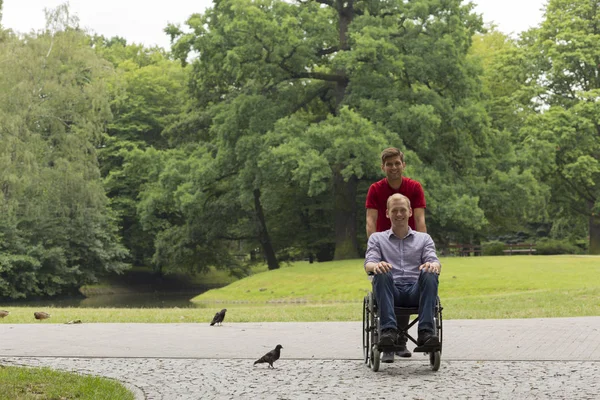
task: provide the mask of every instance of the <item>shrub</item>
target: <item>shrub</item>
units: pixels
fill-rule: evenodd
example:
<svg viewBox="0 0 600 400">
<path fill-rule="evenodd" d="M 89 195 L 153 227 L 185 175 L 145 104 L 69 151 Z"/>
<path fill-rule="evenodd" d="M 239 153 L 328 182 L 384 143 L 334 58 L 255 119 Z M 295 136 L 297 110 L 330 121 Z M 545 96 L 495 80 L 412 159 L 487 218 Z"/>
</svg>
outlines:
<svg viewBox="0 0 600 400">
<path fill-rule="evenodd" d="M 505 244 L 501 241 L 493 240 L 494 241 L 490 241 L 482 243 L 482 255 L 486 256 L 503 255 L 504 255 Z"/>
<path fill-rule="evenodd" d="M 573 244 L 565 240 L 551 239 L 542 239 L 537 242 L 536 247 L 536 254 L 541 255 L 571 254 L 578 254 L 582 252 L 580 248 Z"/>
</svg>

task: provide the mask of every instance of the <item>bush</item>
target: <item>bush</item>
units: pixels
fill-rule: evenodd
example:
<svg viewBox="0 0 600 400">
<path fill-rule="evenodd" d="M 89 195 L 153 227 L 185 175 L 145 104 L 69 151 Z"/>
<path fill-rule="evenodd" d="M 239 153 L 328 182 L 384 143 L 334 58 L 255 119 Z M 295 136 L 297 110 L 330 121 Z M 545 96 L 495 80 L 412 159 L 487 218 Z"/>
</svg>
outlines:
<svg viewBox="0 0 600 400">
<path fill-rule="evenodd" d="M 500 241 L 494 240 L 495 241 L 490 241 L 482 243 L 482 255 L 487 256 L 504 255 L 505 244 L 504 243 Z"/>
<path fill-rule="evenodd" d="M 573 254 L 579 254 L 582 252 L 580 248 L 575 245 L 564 240 L 550 239 L 542 239 L 537 242 L 536 247 L 536 254 L 541 255 Z"/>
</svg>

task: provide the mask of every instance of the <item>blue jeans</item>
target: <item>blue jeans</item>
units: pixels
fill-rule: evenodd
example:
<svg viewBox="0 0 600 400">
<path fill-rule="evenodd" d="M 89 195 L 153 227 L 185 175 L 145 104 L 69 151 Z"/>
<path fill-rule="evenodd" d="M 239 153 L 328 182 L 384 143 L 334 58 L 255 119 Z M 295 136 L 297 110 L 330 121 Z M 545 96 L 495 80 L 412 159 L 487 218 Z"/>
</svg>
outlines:
<svg viewBox="0 0 600 400">
<path fill-rule="evenodd" d="M 394 310 L 394 306 L 405 307 L 419 307 L 418 330 L 426 330 L 433 331 L 433 320 L 438 291 L 438 275 L 434 273 L 421 271 L 418 281 L 413 283 L 394 283 L 391 272 L 374 275 L 372 283 L 375 298 L 379 308 L 381 329 L 397 329 L 397 324 Z"/>
</svg>

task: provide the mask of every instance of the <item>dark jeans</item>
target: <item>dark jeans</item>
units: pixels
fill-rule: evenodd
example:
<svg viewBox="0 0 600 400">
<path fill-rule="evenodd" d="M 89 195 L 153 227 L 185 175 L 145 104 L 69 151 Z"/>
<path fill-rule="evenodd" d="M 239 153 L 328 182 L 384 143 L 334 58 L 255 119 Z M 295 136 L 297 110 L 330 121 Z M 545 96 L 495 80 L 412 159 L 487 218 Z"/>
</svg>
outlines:
<svg viewBox="0 0 600 400">
<path fill-rule="evenodd" d="M 414 283 L 394 283 L 391 273 L 381 274 L 374 275 L 372 282 L 375 298 L 379 308 L 380 316 L 380 326 L 381 330 L 390 328 L 397 329 L 397 323 L 394 310 L 394 306 L 405 307 L 419 307 L 418 330 L 428 330 L 433 331 L 433 324 L 434 312 L 438 291 L 438 275 L 434 273 L 421 271 L 418 281 Z"/>
</svg>

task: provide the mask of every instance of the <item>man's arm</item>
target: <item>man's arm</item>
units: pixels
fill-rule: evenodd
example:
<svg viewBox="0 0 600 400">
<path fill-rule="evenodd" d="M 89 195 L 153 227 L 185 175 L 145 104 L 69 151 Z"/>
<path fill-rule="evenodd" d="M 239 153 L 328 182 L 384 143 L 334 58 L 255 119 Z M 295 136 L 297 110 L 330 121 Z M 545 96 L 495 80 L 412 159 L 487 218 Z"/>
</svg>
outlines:
<svg viewBox="0 0 600 400">
<path fill-rule="evenodd" d="M 439 275 L 441 272 L 441 264 L 437 256 L 435 249 L 435 245 L 431 237 L 428 236 L 423 248 L 422 253 L 422 257 L 421 261 L 424 263 L 419 266 L 419 270 L 426 270 L 424 271 L 435 273 Z"/>
<path fill-rule="evenodd" d="M 381 240 L 381 236 L 378 234 L 371 236 L 368 240 L 367 249 L 365 254 L 365 258 L 364 269 L 367 274 L 379 274 L 388 272 L 392 269 L 392 265 L 385 261 L 384 262 L 379 242 Z"/>
<path fill-rule="evenodd" d="M 367 208 L 366 213 L 366 228 L 367 240 L 375 231 L 376 233 L 376 228 L 378 215 L 378 211 L 377 209 Z"/>
<path fill-rule="evenodd" d="M 365 265 L 365 270 L 367 273 L 380 274 L 386 273 L 392 270 L 392 265 L 384 261 L 379 261 L 381 262 L 367 262 Z"/>
<path fill-rule="evenodd" d="M 425 221 L 425 209 L 423 208 L 416 208 L 414 209 L 413 210 L 413 215 L 415 222 L 415 230 L 421 232 L 427 233 L 427 229 Z"/>
</svg>

